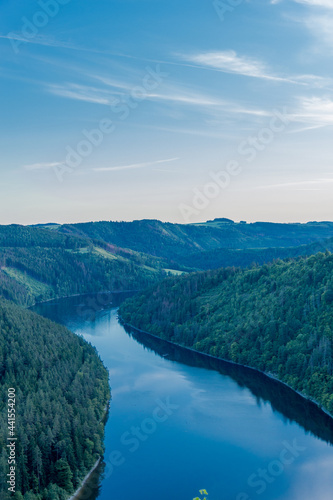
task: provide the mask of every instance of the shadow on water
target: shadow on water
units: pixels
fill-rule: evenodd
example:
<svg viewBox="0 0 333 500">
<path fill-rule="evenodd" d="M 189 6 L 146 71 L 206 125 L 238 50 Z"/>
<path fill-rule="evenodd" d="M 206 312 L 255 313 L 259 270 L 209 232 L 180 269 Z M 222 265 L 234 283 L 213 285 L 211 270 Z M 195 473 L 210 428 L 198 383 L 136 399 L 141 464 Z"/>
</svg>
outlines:
<svg viewBox="0 0 333 500">
<path fill-rule="evenodd" d="M 127 291 L 129 292 L 102 292 L 95 294 L 76 295 L 64 298 L 56 299 L 34 305 L 30 309 L 39 314 L 61 324 L 70 325 L 73 323 L 80 323 L 83 321 L 93 322 L 105 311 L 119 307 L 124 300 L 134 295 L 135 292 Z"/>
<path fill-rule="evenodd" d="M 171 361 L 194 367 L 217 371 L 223 375 L 231 378 L 242 388 L 248 388 L 256 398 L 258 406 L 266 402 L 270 403 L 273 411 L 281 414 L 287 421 L 294 422 L 301 426 L 308 432 L 333 446 L 333 419 L 322 410 L 314 403 L 306 399 L 285 385 L 255 370 L 204 355 L 170 343 L 124 325 L 126 333 L 146 348 Z"/>
<path fill-rule="evenodd" d="M 247 388 L 255 396 L 258 406 L 269 402 L 273 411 L 282 415 L 285 421 L 294 422 L 301 426 L 305 431 L 326 442 L 333 446 L 333 420 L 315 404 L 307 400 L 285 385 L 254 370 L 210 357 L 170 343 L 158 338 L 136 330 L 127 326 L 123 326 L 127 334 L 146 349 L 172 362 L 179 363 L 192 367 L 215 371 L 234 380 L 242 388 Z M 116 308 L 127 298 L 133 295 L 133 291 L 124 293 L 103 293 L 72 297 L 48 302 L 34 306 L 32 310 L 52 320 L 65 324 L 71 328 L 83 322 L 94 322 L 110 309 Z M 95 500 L 99 497 L 104 477 L 105 463 L 101 462 L 92 474 L 84 487 L 75 498 L 75 500 Z"/>
<path fill-rule="evenodd" d="M 75 496 L 73 500 L 96 500 L 100 496 L 101 488 L 101 484 L 103 480 L 104 476 L 105 466 L 106 466 L 105 462 L 101 462 L 91 474 L 88 479 L 86 483 Z"/>
</svg>

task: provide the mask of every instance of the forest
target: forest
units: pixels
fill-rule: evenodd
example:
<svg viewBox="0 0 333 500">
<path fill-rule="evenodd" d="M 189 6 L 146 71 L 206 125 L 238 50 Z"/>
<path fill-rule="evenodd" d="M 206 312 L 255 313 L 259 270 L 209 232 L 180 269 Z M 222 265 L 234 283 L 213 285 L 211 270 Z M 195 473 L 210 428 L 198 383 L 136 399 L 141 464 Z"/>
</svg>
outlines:
<svg viewBox="0 0 333 500">
<path fill-rule="evenodd" d="M 17 489 L 14 500 L 67 500 L 103 451 L 104 415 L 110 393 L 107 372 L 93 347 L 64 328 L 27 310 L 28 306 L 44 300 L 76 294 L 110 291 L 135 290 L 139 293 L 120 308 L 124 321 L 160 337 L 211 355 L 256 368 L 271 374 L 333 412 L 332 310 L 333 300 L 333 255 L 318 251 L 332 248 L 332 223 L 286 224 L 248 224 L 219 219 L 204 224 L 182 225 L 163 223 L 159 221 L 106 222 L 69 225 L 23 226 L 0 226 L 0 451 L 0 491 L 7 491 L 6 479 L 7 461 L 6 438 L 8 429 L 6 419 L 7 392 L 9 387 L 16 387 L 17 429 Z M 7 492 L 0 500 L 8 500 Z"/>
<path fill-rule="evenodd" d="M 317 241 L 307 245 L 302 245 L 294 247 L 251 248 L 245 249 L 219 248 L 209 251 L 193 253 L 188 254 L 177 260 L 189 268 L 201 270 L 217 269 L 221 267 L 249 267 L 254 264 L 261 265 L 271 262 L 277 259 L 295 258 L 301 256 L 308 256 L 313 255 L 321 251 L 333 251 L 333 238 L 329 238 L 321 241 Z"/>
<path fill-rule="evenodd" d="M 167 275 L 163 270 L 163 264 L 160 260 L 148 255 L 142 255 L 136 252 L 118 248 L 105 243 L 81 238 L 62 235 L 53 230 L 15 226 L 0 226 L 0 295 L 26 307 L 44 300 L 76 294 L 105 291 L 135 290 L 142 289 L 163 278 Z"/>
<path fill-rule="evenodd" d="M 110 396 L 107 371 L 104 367 L 95 349 L 80 337 L 72 333 L 65 328 L 0 298 L 0 384 L 1 388 L 0 411 L 0 482 L 1 500 L 12 498 L 16 500 L 67 500 L 80 484 L 87 473 L 103 453 L 104 424 L 103 419 Z M 16 444 L 16 491 L 14 495 L 8 492 L 7 476 L 8 472 L 8 454 L 6 449 L 8 432 L 7 415 L 7 398 L 8 388 L 15 388 L 16 426 L 15 430 Z"/>
<path fill-rule="evenodd" d="M 272 375 L 318 403 L 323 408 L 333 415 L 333 255 L 327 251 L 310 257 L 284 261 L 278 260 L 270 264 L 243 269 L 233 267 L 188 274 L 177 278 L 169 278 L 127 301 L 120 307 L 120 315 L 124 322 L 159 337 L 213 356 L 258 369 Z"/>
<path fill-rule="evenodd" d="M 333 228 L 332 223 L 290 224 L 236 224 L 219 220 L 199 225 L 184 225 L 164 223 L 157 221 L 135 221 L 131 223 L 102 222 L 60 226 L 54 225 L 31 227 L 15 225 L 0 226 L 0 295 L 20 305 L 29 306 L 40 301 L 77 294 L 108 291 L 141 290 L 164 279 L 168 274 L 176 271 L 187 272 L 232 266 L 247 267 L 255 263 L 260 265 L 281 258 L 287 258 L 313 254 L 326 249 L 333 249 L 333 239 L 323 239 Z M 280 247 L 268 246 L 274 243 L 285 245 Z"/>
<path fill-rule="evenodd" d="M 306 245 L 332 237 L 333 227 L 333 222 L 310 222 L 305 224 L 293 223 L 287 224 L 260 222 L 250 223 L 237 223 L 223 219 L 216 219 L 205 223 L 191 224 L 178 224 L 166 223 L 156 220 L 139 220 L 131 222 L 116 222 L 110 221 L 90 222 L 59 226 L 56 231 L 68 236 L 77 236 L 101 240 L 115 245 L 176 262 L 189 254 L 211 251 L 219 248 L 238 249 L 269 248 L 282 248 Z"/>
</svg>

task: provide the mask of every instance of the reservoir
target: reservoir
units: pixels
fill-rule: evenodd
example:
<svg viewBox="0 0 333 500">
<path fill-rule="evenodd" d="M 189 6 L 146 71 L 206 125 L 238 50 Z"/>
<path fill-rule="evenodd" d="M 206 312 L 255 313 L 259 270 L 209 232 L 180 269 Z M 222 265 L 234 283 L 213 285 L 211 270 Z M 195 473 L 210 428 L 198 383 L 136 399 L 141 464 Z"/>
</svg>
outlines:
<svg viewBox="0 0 333 500">
<path fill-rule="evenodd" d="M 253 370 L 237 366 L 192 352 L 122 326 L 118 319 L 117 308 L 127 294 L 100 294 L 68 298 L 39 304 L 33 308 L 38 313 L 66 326 L 95 346 L 109 372 L 112 397 L 105 433 L 105 452 L 104 463 L 100 470 L 100 483 L 98 488 L 88 495 L 83 492 L 83 500 L 192 500 L 196 498 L 213 500 L 333 500 L 333 420 L 313 404 L 283 385 Z"/>
</svg>

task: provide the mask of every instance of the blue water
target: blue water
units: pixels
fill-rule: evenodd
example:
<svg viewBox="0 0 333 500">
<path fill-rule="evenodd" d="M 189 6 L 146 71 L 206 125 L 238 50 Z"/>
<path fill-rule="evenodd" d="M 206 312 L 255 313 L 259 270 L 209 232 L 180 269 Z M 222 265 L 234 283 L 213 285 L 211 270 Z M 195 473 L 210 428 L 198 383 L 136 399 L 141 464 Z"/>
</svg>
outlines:
<svg viewBox="0 0 333 500">
<path fill-rule="evenodd" d="M 95 346 L 109 371 L 112 394 L 110 414 L 106 427 L 105 440 L 106 449 L 104 471 L 101 475 L 99 488 L 90 498 L 101 500 L 190 500 L 197 498 L 211 500 L 333 500 L 333 431 L 332 420 L 314 406 L 282 385 L 256 372 L 204 357 L 142 334 L 126 331 L 117 319 L 117 307 L 123 296 L 115 295 L 100 299 L 77 297 L 43 304 L 36 307 L 36 311 L 66 325 Z M 209 495 L 198 492 L 205 489 Z"/>
</svg>

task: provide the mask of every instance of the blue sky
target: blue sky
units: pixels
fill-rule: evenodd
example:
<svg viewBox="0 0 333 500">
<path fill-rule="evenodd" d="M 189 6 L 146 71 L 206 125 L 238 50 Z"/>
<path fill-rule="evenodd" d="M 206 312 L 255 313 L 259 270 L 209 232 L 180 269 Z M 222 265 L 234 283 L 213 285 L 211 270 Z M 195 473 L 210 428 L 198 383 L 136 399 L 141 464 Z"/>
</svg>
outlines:
<svg viewBox="0 0 333 500">
<path fill-rule="evenodd" d="M 225 0 L 194 0 L 190 2 L 169 0 L 44 0 L 15 3 L 3 0 L 0 7 L 1 95 L 1 179 L 1 223 L 73 222 L 91 220 L 126 220 L 152 218 L 175 222 L 195 222 L 217 217 L 229 217 L 235 220 L 307 221 L 332 219 L 333 199 L 332 131 L 333 125 L 333 0 Z"/>
</svg>

